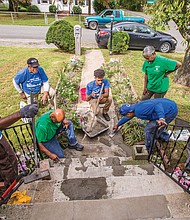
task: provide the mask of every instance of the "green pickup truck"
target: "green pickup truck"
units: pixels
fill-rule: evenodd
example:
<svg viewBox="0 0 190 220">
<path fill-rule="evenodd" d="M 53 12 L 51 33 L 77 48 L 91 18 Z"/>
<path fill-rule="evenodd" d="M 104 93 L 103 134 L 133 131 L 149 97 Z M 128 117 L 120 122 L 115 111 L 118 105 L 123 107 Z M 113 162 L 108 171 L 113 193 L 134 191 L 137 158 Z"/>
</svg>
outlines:
<svg viewBox="0 0 190 220">
<path fill-rule="evenodd" d="M 145 19 L 141 17 L 124 16 L 124 11 L 120 10 L 112 9 L 107 9 L 103 11 L 98 15 L 96 16 L 89 16 L 85 17 L 85 21 L 84 23 L 85 27 L 89 28 L 93 30 L 97 29 L 98 25 L 105 25 L 107 23 L 111 22 L 111 19 L 114 19 L 112 20 L 117 22 L 124 21 L 130 21 L 144 23 L 145 21 Z"/>
</svg>

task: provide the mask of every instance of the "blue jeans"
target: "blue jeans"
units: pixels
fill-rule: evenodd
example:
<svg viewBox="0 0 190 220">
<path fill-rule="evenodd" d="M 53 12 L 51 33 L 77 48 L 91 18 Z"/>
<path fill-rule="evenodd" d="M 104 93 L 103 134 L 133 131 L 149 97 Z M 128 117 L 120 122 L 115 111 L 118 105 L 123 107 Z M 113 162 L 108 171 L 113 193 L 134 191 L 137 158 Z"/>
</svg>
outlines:
<svg viewBox="0 0 190 220">
<path fill-rule="evenodd" d="M 149 123 L 145 126 L 144 130 L 145 136 L 145 145 L 147 149 L 148 152 L 150 152 L 151 147 L 153 139 L 154 132 L 157 126 L 157 125 L 156 121 L 149 121 Z M 162 128 L 158 130 L 157 131 L 155 135 L 155 139 L 158 139 L 165 141 L 163 142 L 168 142 L 169 140 L 169 135 L 164 126 L 163 128 Z M 168 124 L 175 118 L 177 114 L 174 115 L 169 117 L 165 119 L 166 123 Z M 154 147 L 156 140 L 155 141 L 153 144 Z"/>
<path fill-rule="evenodd" d="M 70 146 L 73 146 L 77 144 L 78 143 L 76 137 L 74 133 L 74 129 L 73 125 L 71 121 L 69 121 L 69 127 L 66 129 L 61 123 L 61 125 L 57 130 L 56 134 L 55 135 L 51 140 L 47 142 L 43 142 L 43 144 L 46 148 L 48 150 L 52 153 L 57 155 L 59 158 L 63 158 L 64 156 L 64 152 L 59 143 L 56 137 L 56 135 L 64 132 L 65 133 L 66 133 L 68 140 Z"/>
</svg>

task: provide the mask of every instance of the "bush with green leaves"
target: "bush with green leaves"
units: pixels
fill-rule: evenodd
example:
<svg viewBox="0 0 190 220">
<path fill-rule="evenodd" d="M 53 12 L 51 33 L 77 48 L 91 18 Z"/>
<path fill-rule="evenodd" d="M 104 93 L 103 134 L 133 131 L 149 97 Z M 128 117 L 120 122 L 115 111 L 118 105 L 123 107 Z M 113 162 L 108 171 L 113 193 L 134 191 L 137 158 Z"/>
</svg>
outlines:
<svg viewBox="0 0 190 220">
<path fill-rule="evenodd" d="M 72 10 L 73 14 L 82 14 L 82 10 L 80 6 L 73 6 Z"/>
<path fill-rule="evenodd" d="M 50 5 L 49 8 L 49 12 L 54 13 L 56 13 L 56 5 Z"/>
<path fill-rule="evenodd" d="M 40 12 L 40 9 L 35 5 L 30 5 L 28 8 L 28 12 Z"/>
<path fill-rule="evenodd" d="M 98 14 L 105 9 L 106 9 L 106 6 L 105 6 L 97 0 L 94 0 L 93 2 L 93 6 L 94 10 L 96 13 L 97 14 Z"/>
<path fill-rule="evenodd" d="M 115 32 L 113 33 L 112 44 L 112 52 L 115 53 L 125 53 L 128 49 L 129 42 L 130 38 L 128 33 L 127 32 L 117 31 L 119 32 Z M 108 48 L 110 48 L 110 37 L 108 43 Z"/>
<path fill-rule="evenodd" d="M 58 20 L 60 21 L 57 21 L 51 25 L 46 34 L 46 43 L 48 44 L 52 43 L 57 47 L 62 50 L 66 52 L 73 52 L 75 48 L 74 30 L 74 28 L 68 21 L 62 20 Z"/>
</svg>

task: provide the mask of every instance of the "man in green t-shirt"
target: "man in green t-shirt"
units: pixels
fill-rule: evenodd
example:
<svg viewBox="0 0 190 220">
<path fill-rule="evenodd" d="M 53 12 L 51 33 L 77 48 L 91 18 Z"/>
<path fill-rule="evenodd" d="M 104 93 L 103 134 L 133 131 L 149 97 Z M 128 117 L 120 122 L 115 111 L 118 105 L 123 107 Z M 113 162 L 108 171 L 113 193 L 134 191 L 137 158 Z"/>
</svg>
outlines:
<svg viewBox="0 0 190 220">
<path fill-rule="evenodd" d="M 144 88 L 142 96 L 142 100 L 146 100 L 151 98 L 154 94 L 154 98 L 163 98 L 167 92 L 167 91 L 169 87 L 169 80 L 167 76 L 170 73 L 178 69 L 181 65 L 181 63 L 177 61 L 166 58 L 162 56 L 156 55 L 154 46 L 148 46 L 146 47 L 145 47 L 142 54 L 145 59 L 142 69 L 142 73 L 143 71 L 145 73 L 144 78 Z"/>
<path fill-rule="evenodd" d="M 66 134 L 68 138 L 68 148 L 73 149 L 80 151 L 82 151 L 84 147 L 80 144 L 78 142 L 74 133 L 74 130 L 73 125 L 71 121 L 65 118 L 65 114 L 63 110 L 61 109 L 56 109 L 55 111 L 51 110 L 40 117 L 38 119 L 36 123 L 36 135 L 40 150 L 53 160 L 56 160 L 64 157 L 64 152 L 59 143 L 56 137 L 56 135 L 62 133 L 62 132 L 66 133 Z"/>
</svg>

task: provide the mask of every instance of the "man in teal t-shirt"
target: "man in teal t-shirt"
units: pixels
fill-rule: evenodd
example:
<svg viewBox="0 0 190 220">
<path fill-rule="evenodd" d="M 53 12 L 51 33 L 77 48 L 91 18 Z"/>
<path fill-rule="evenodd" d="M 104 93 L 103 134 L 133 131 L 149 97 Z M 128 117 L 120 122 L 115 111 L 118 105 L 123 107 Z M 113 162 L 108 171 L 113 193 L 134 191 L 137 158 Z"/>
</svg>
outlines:
<svg viewBox="0 0 190 220">
<path fill-rule="evenodd" d="M 151 46 L 148 46 L 144 48 L 143 53 L 144 58 L 146 59 L 143 65 L 142 70 L 145 74 L 144 79 L 144 90 L 142 96 L 142 100 L 146 100 L 151 98 L 154 94 L 154 98 L 163 98 L 167 92 L 167 91 L 169 87 L 169 78 L 166 76 L 170 73 L 178 69 L 181 65 L 181 63 L 177 61 L 165 58 L 165 57 L 160 56 L 155 54 L 155 48 Z"/>
</svg>

